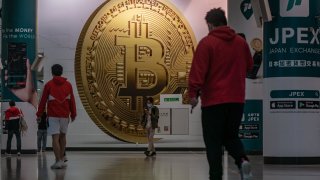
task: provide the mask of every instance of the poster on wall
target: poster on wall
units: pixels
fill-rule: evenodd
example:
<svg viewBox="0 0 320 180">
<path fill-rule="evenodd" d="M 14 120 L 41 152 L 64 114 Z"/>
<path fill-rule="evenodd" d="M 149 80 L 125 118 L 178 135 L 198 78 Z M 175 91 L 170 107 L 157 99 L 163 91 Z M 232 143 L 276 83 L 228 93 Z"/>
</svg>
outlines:
<svg viewBox="0 0 320 180">
<path fill-rule="evenodd" d="M 261 152 L 262 148 L 262 141 L 263 137 L 262 128 L 263 111 L 262 104 L 263 106 L 262 100 L 246 100 L 244 109 L 244 113 L 243 117 L 242 122 L 239 129 L 239 136 L 242 141 L 245 145 L 245 149 L 248 151 L 253 152 Z"/>
<path fill-rule="evenodd" d="M 188 78 L 192 59 L 196 43 L 193 31 L 184 17 L 173 4 L 165 0 L 151 1 L 135 1 L 115 0 L 105 2 L 93 12 L 83 28 L 79 38 L 76 53 L 75 65 L 76 79 L 79 94 L 84 106 L 94 123 L 106 133 L 122 141 L 140 143 L 146 142 L 145 134 L 140 132 L 141 127 L 140 120 L 143 113 L 143 107 L 146 101 L 146 97 L 152 96 L 157 106 L 160 101 L 160 94 L 181 94 L 186 99 Z"/>
<path fill-rule="evenodd" d="M 289 156 L 293 157 L 300 156 L 320 156 L 320 151 L 313 151 L 320 148 L 320 143 L 314 143 L 315 137 L 319 137 L 319 129 L 320 97 L 319 95 L 320 83 L 319 79 L 320 75 L 320 45 L 319 41 L 320 29 L 320 22 L 319 18 L 320 6 L 320 1 L 316 0 L 290 1 L 292 0 L 281 0 L 277 1 L 269 1 L 273 17 L 273 21 L 264 23 L 264 45 L 265 49 L 264 58 L 264 75 L 265 79 L 264 98 L 265 96 L 264 108 L 265 130 L 273 133 L 265 137 L 266 148 L 263 153 L 267 156 Z M 271 139 L 278 138 L 277 144 Z M 307 146 L 309 148 L 302 148 Z M 285 126 L 286 128 L 280 128 Z"/>
<path fill-rule="evenodd" d="M 22 137 L 22 151 L 27 150 L 36 150 L 36 132 L 37 125 L 35 121 L 35 112 L 37 105 L 36 78 L 35 73 L 31 70 L 31 66 L 36 56 L 37 14 L 36 16 L 37 8 L 37 1 L 35 0 L 22 1 L 18 0 L 7 0 L 2 2 L 1 21 L 2 21 L 1 42 L 1 62 L 2 66 L 1 75 L 1 112 L 3 112 L 9 108 L 9 101 L 13 100 L 18 108 L 21 110 L 28 125 L 28 130 Z M 2 142 L 6 142 L 7 138 L 7 135 L 1 135 Z M 15 141 L 13 141 L 12 147 L 15 147 Z M 7 147 L 1 146 L 2 150 Z"/>
<path fill-rule="evenodd" d="M 2 101 L 8 101 L 13 100 L 19 102 L 27 102 L 36 107 L 37 102 L 36 83 L 36 76 L 31 70 L 31 65 L 35 59 L 36 49 L 36 0 L 26 2 L 22 2 L 18 0 L 12 0 L 8 1 L 2 1 L 2 28 L 1 59 L 3 68 L 1 72 L 2 94 Z"/>
<path fill-rule="evenodd" d="M 254 63 L 253 68 L 247 75 L 246 84 L 246 99 L 243 118 L 240 128 L 239 136 L 242 140 L 245 146 L 247 151 L 252 152 L 262 152 L 262 128 L 263 118 L 262 113 L 263 107 L 262 105 L 263 91 L 262 87 L 263 83 L 263 57 L 262 52 L 263 48 L 262 35 L 262 29 L 257 27 L 251 3 L 251 0 L 228 0 L 228 21 L 230 26 L 240 35 L 245 38 L 251 50 L 252 55 Z"/>
</svg>

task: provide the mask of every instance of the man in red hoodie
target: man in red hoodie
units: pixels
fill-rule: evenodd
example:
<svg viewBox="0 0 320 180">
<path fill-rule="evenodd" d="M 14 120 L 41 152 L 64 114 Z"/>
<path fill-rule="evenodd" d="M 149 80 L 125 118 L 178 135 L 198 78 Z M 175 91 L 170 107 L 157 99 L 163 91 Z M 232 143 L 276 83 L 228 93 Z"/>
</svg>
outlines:
<svg viewBox="0 0 320 180">
<path fill-rule="evenodd" d="M 210 170 L 209 172 L 210 180 L 221 180 L 223 174 L 222 161 L 223 145 L 229 153 L 235 160 L 236 164 L 240 170 L 241 175 L 241 179 L 246 180 L 252 177 L 250 165 L 242 144 L 238 136 L 239 128 L 242 119 L 245 97 L 245 82 L 247 72 L 252 68 L 253 62 L 249 48 L 245 40 L 234 32 L 228 25 L 224 11 L 220 8 L 216 8 L 209 11 L 205 17 L 210 33 L 200 41 L 195 52 L 189 77 L 189 97 L 192 108 L 196 106 L 198 102 L 198 96 L 201 96 L 202 122 L 203 134 Z"/>
<path fill-rule="evenodd" d="M 56 162 L 50 167 L 53 169 L 60 169 L 66 166 L 63 160 L 64 156 L 65 149 L 66 143 L 66 135 L 70 117 L 73 122 L 76 116 L 76 106 L 72 86 L 67 80 L 67 79 L 61 76 L 63 72 L 63 68 L 60 64 L 56 64 L 51 67 L 53 79 L 46 83 L 44 87 L 43 93 L 40 101 L 37 113 L 37 117 L 40 118 L 47 107 L 48 127 L 47 132 L 52 135 L 52 145 L 54 153 L 56 158 Z"/>
</svg>

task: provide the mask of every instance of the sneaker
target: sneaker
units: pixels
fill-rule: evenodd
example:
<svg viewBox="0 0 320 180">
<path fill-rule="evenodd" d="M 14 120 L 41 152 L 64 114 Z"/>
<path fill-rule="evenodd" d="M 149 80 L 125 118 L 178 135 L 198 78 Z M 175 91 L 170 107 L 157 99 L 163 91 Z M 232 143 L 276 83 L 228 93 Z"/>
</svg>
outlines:
<svg viewBox="0 0 320 180">
<path fill-rule="evenodd" d="M 21 153 L 19 152 L 17 152 L 17 156 L 21 156 Z"/>
<path fill-rule="evenodd" d="M 245 160 L 244 160 L 241 165 L 241 171 L 240 169 L 241 176 L 241 180 L 251 180 L 252 178 L 251 166 L 249 162 Z"/>
<path fill-rule="evenodd" d="M 155 153 L 156 152 L 150 151 L 149 152 L 147 156 L 153 156 Z"/>
<path fill-rule="evenodd" d="M 61 168 L 66 168 L 68 166 L 66 162 L 63 162 L 61 166 L 63 167 Z"/>
<path fill-rule="evenodd" d="M 150 150 L 149 152 L 148 150 L 143 153 L 147 156 L 148 156 L 150 152 Z"/>
<path fill-rule="evenodd" d="M 58 161 L 54 163 L 51 167 L 51 169 L 62 169 L 63 167 L 64 162 L 62 161 Z"/>
<path fill-rule="evenodd" d="M 67 162 L 68 160 L 67 156 L 64 156 L 63 158 L 63 162 Z"/>
</svg>

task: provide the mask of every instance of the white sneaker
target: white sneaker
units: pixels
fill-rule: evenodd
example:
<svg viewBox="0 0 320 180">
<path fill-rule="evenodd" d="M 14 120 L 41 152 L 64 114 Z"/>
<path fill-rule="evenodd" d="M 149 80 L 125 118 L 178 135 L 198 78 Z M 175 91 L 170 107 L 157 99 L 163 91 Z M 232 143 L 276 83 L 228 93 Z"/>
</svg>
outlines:
<svg viewBox="0 0 320 180">
<path fill-rule="evenodd" d="M 65 162 L 69 161 L 68 160 L 67 156 L 64 156 L 63 161 Z"/>
<path fill-rule="evenodd" d="M 63 163 L 64 165 L 63 161 L 60 160 L 60 161 L 55 162 L 51 167 L 51 169 L 62 169 L 63 167 Z"/>
<path fill-rule="evenodd" d="M 21 156 L 21 153 L 19 152 L 18 151 L 17 156 Z"/>
<path fill-rule="evenodd" d="M 62 168 L 66 168 L 68 166 L 66 162 L 62 161 L 63 163 L 62 164 Z"/>
<path fill-rule="evenodd" d="M 251 166 L 249 162 L 245 160 L 245 161 L 242 162 L 241 167 L 240 174 L 241 172 L 241 179 L 244 180 L 251 180 L 253 176 L 252 177 Z"/>
</svg>

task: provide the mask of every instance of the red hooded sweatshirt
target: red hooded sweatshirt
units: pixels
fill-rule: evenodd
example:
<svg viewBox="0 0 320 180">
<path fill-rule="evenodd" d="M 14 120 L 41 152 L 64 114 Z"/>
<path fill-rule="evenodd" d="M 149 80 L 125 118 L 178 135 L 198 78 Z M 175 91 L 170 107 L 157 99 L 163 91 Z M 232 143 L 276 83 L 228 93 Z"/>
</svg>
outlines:
<svg viewBox="0 0 320 180">
<path fill-rule="evenodd" d="M 22 113 L 16 106 L 12 106 L 8 108 L 5 112 L 5 120 L 8 120 L 19 119 L 22 114 Z"/>
<path fill-rule="evenodd" d="M 12 106 L 8 108 L 5 112 L 6 128 L 9 130 L 19 130 L 20 126 L 20 116 L 24 116 L 23 115 L 22 111 L 15 106 Z"/>
<path fill-rule="evenodd" d="M 247 72 L 252 69 L 253 63 L 252 57 L 247 43 L 243 38 L 236 34 L 234 30 L 227 26 L 220 26 L 211 31 L 208 35 L 202 39 L 197 47 L 193 60 L 191 70 L 189 76 L 189 99 L 193 98 L 197 96 L 197 92 L 201 91 L 201 97 L 202 107 L 204 107 L 226 103 L 244 103 L 245 95 L 245 81 Z"/>
<path fill-rule="evenodd" d="M 38 109 L 37 113 L 37 117 L 41 117 L 45 109 L 45 108 L 47 104 L 47 116 L 50 117 L 54 117 L 67 118 L 71 117 L 71 119 L 75 119 L 76 115 L 76 108 L 74 96 L 72 87 L 70 83 L 68 82 L 66 78 L 58 76 L 54 76 L 53 79 L 46 83 L 43 92 Z"/>
</svg>

